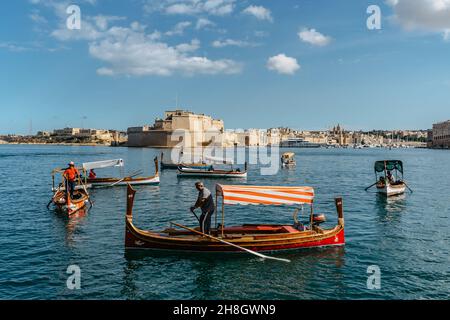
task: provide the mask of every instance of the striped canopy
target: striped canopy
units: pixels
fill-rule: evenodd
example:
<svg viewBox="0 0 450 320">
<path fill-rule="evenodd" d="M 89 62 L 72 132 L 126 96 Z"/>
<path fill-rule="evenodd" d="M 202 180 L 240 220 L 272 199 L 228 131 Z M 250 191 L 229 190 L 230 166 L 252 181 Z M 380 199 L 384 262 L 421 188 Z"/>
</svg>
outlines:
<svg viewBox="0 0 450 320">
<path fill-rule="evenodd" d="M 283 205 L 287 204 L 291 205 L 296 204 L 312 204 L 314 197 L 314 189 L 311 187 L 305 187 L 261 186 L 233 185 L 222 185 L 218 184 L 216 187 L 217 194 L 223 197 L 224 204 L 234 204 L 249 205 L 247 204 L 257 205 L 261 204 L 266 205 Z"/>
</svg>

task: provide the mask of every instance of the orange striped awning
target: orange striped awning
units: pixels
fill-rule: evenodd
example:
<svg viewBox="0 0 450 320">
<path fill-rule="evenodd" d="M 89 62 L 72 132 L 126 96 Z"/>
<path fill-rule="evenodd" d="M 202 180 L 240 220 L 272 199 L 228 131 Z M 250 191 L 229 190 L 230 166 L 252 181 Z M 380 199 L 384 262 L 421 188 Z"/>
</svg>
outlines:
<svg viewBox="0 0 450 320">
<path fill-rule="evenodd" d="M 222 185 L 218 184 L 216 187 L 217 194 L 223 197 L 224 204 L 237 204 L 246 205 L 250 204 L 255 205 L 264 204 L 262 205 L 306 204 L 304 203 L 311 204 L 314 198 L 314 189 L 311 187 L 298 186 L 300 187 L 264 186 L 230 185 Z"/>
</svg>

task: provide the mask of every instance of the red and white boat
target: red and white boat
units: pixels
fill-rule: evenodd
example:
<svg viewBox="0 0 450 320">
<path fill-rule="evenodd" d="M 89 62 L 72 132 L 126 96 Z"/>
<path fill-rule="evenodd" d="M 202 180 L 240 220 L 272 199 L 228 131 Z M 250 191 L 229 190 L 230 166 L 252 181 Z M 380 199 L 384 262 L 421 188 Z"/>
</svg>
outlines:
<svg viewBox="0 0 450 320">
<path fill-rule="evenodd" d="M 314 215 L 313 208 L 314 190 L 310 187 L 251 186 L 243 185 L 224 185 L 216 184 L 216 215 L 212 218 L 214 222 L 210 235 L 206 235 L 200 232 L 198 227 L 194 229 L 172 222 L 169 228 L 159 231 L 143 230 L 136 227 L 133 223 L 133 205 L 136 191 L 128 185 L 127 200 L 127 209 L 125 223 L 125 249 L 141 249 L 162 250 L 170 252 L 242 252 L 248 250 L 254 252 L 273 252 L 313 247 L 340 246 L 345 244 L 343 211 L 341 198 L 335 199 L 338 216 L 338 224 L 330 228 L 322 228 L 319 223 L 323 221 L 323 215 Z M 305 204 L 310 205 L 311 210 L 307 215 L 308 222 L 303 225 L 297 218 L 300 209 L 296 209 L 294 213 L 294 223 L 278 224 L 246 224 L 234 226 L 225 226 L 224 215 L 225 205 L 290 205 L 303 208 Z M 218 218 L 217 201 L 220 197 L 222 205 L 221 216 Z M 280 206 L 280 211 L 287 209 Z M 177 229 L 173 227 L 181 227 L 182 229 Z"/>
</svg>

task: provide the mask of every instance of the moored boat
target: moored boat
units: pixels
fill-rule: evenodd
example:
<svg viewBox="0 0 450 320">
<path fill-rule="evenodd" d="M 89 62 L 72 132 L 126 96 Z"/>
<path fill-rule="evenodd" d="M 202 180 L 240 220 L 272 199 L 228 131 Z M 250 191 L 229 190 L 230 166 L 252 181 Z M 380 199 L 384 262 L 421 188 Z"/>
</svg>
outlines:
<svg viewBox="0 0 450 320">
<path fill-rule="evenodd" d="M 319 224 L 325 219 L 320 215 L 314 215 L 312 207 L 314 196 L 314 188 L 306 187 L 276 187 L 270 186 L 224 185 L 216 184 L 216 204 L 215 227 L 211 229 L 211 235 L 202 234 L 198 228 L 194 229 L 171 222 L 171 227 L 161 231 L 147 231 L 137 228 L 133 223 L 133 205 L 136 191 L 128 185 L 127 198 L 125 244 L 125 249 L 145 249 L 170 251 L 203 252 L 272 252 L 304 248 L 330 246 L 339 246 L 345 244 L 343 211 L 341 198 L 336 198 L 335 202 L 338 214 L 338 224 L 331 228 L 322 228 Z M 297 217 L 299 209 L 294 212 L 294 224 L 246 224 L 235 226 L 225 226 L 224 219 L 224 205 L 238 205 L 289 205 L 302 206 L 307 203 L 311 208 L 308 220 L 309 225 L 305 225 L 298 221 Z M 222 212 L 220 225 L 218 222 L 217 209 L 217 198 L 222 199 Z M 181 227 L 183 230 L 174 229 L 173 226 Z"/>
<path fill-rule="evenodd" d="M 211 166 L 207 164 L 202 162 L 196 163 L 177 163 L 165 162 L 163 161 L 164 157 L 164 153 L 161 152 L 160 161 L 161 166 L 161 170 L 167 169 L 172 170 L 177 170 L 179 166 L 200 169 L 206 169 L 210 167 Z"/>
<path fill-rule="evenodd" d="M 216 178 L 247 178 L 247 164 L 246 162 L 244 172 L 239 169 L 235 169 L 231 168 L 230 170 L 219 169 L 215 169 L 212 165 L 205 169 L 201 169 L 186 167 L 178 167 L 177 176 L 180 177 L 193 177 Z"/>
<path fill-rule="evenodd" d="M 286 152 L 282 154 L 281 159 L 281 166 L 284 167 L 292 167 L 296 166 L 296 162 L 294 156 L 295 158 L 295 153 L 291 152 Z"/>
<path fill-rule="evenodd" d="M 86 184 L 92 186 L 93 188 L 100 187 L 125 186 L 129 184 L 134 185 L 156 185 L 160 183 L 158 164 L 158 160 L 156 156 L 154 159 L 155 167 L 155 174 L 152 176 L 141 177 L 137 176 L 139 173 L 132 174 L 126 177 L 120 178 L 107 177 L 103 178 L 96 177 L 94 178 L 86 178 Z M 95 169 L 111 167 L 123 167 L 123 159 L 117 159 L 115 160 L 111 160 L 83 163 L 83 170 L 86 172 Z"/>
</svg>

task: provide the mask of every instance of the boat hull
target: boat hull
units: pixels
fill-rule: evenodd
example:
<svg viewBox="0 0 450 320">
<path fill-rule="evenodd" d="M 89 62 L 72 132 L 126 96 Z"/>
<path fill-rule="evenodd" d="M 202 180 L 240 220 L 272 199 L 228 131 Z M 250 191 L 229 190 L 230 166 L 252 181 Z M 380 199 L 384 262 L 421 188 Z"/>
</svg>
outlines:
<svg viewBox="0 0 450 320">
<path fill-rule="evenodd" d="M 247 235 L 236 236 L 234 235 L 227 235 L 222 239 L 247 249 L 260 252 L 268 252 L 289 250 L 315 247 L 338 246 L 345 244 L 344 227 L 339 225 L 334 228 L 323 232 L 309 231 L 297 231 L 269 234 Z M 180 236 L 174 236 L 148 231 L 143 231 L 136 228 L 127 217 L 126 225 L 125 244 L 126 249 L 140 249 L 174 251 L 197 252 L 243 252 L 239 249 L 205 237 L 192 235 Z"/>
<path fill-rule="evenodd" d="M 113 186 L 111 185 L 118 186 L 127 186 L 128 184 L 133 185 L 157 185 L 160 183 L 160 179 L 158 175 L 157 176 L 138 178 L 129 178 L 123 179 L 115 178 L 104 178 L 88 179 L 87 182 L 93 188 L 98 187 Z"/>
<path fill-rule="evenodd" d="M 75 191 L 82 196 L 78 199 L 71 199 L 69 204 L 66 200 L 66 196 L 64 191 L 60 191 L 56 192 L 54 196 L 52 201 L 58 211 L 62 212 L 69 215 L 69 216 L 74 214 L 79 211 L 85 208 L 89 201 L 89 197 L 86 192 L 79 190 L 81 191 Z"/>
<path fill-rule="evenodd" d="M 181 164 L 163 163 L 161 161 L 161 169 L 177 170 L 179 166 L 198 169 L 207 169 L 211 166 L 210 165 L 200 164 Z"/>
<path fill-rule="evenodd" d="M 177 176 L 182 177 L 194 177 L 217 178 L 246 178 L 247 176 L 247 172 L 227 171 L 217 170 L 211 171 L 203 170 L 199 170 L 187 168 L 180 169 L 178 169 L 177 174 Z"/>
<path fill-rule="evenodd" d="M 401 194 L 405 193 L 406 189 L 406 185 L 402 183 L 403 184 L 393 185 L 389 184 L 377 185 L 377 189 L 378 193 L 388 196 L 400 195 Z"/>
</svg>

